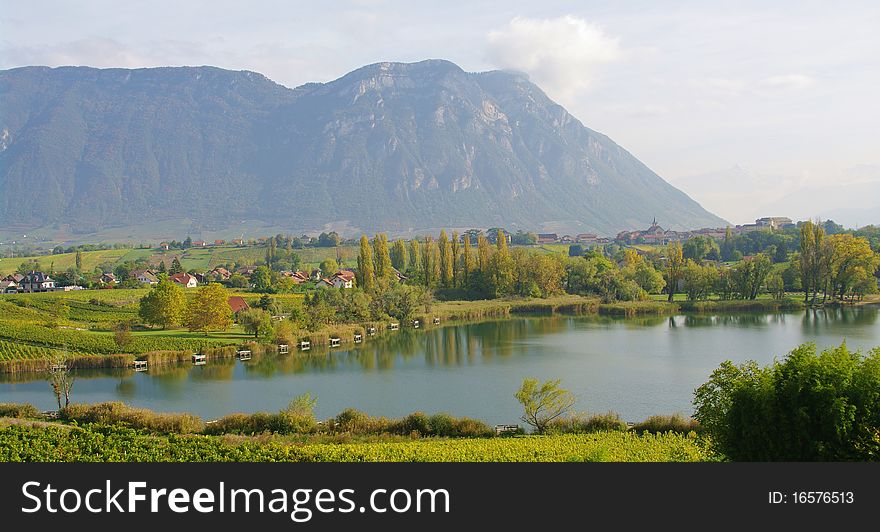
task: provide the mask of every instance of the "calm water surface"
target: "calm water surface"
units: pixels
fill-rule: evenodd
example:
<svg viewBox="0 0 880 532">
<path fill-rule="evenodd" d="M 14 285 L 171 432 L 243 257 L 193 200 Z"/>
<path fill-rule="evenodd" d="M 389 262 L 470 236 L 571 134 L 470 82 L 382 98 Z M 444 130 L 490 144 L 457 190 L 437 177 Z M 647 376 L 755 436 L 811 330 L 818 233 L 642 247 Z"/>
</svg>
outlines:
<svg viewBox="0 0 880 532">
<path fill-rule="evenodd" d="M 524 377 L 561 378 L 564 386 L 578 395 L 577 409 L 596 413 L 614 409 L 631 422 L 658 413 L 691 412 L 692 391 L 724 360 L 770 362 L 801 343 L 813 340 L 820 348 L 837 345 L 845 339 L 850 348 L 868 349 L 880 345 L 880 314 L 877 307 L 856 308 L 768 314 L 684 315 L 638 319 L 616 319 L 601 317 L 528 317 L 474 324 L 451 325 L 429 330 L 402 330 L 369 342 L 358 349 L 264 357 L 245 362 L 231 360 L 195 367 L 152 368 L 146 374 L 120 370 L 78 371 L 72 395 L 74 402 L 120 401 L 161 411 L 191 411 L 209 420 L 231 412 L 278 411 L 297 395 L 307 392 L 318 398 L 317 415 L 325 419 L 352 405 L 373 415 L 398 416 L 418 410 L 476 417 L 491 423 L 517 422 L 520 408 L 512 395 Z M 46 381 L 14 382 L 12 377 L 0 375 L 0 402 L 30 402 L 45 410 L 53 407 L 54 398 Z"/>
</svg>

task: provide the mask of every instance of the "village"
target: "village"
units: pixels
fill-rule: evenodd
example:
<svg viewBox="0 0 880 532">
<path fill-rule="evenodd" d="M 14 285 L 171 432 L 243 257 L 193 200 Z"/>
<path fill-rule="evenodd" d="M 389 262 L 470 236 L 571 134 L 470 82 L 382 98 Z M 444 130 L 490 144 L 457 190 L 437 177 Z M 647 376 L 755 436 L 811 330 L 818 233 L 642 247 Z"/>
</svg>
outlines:
<svg viewBox="0 0 880 532">
<path fill-rule="evenodd" d="M 753 223 L 719 228 L 704 228 L 687 231 L 664 229 L 655 218 L 649 227 L 641 230 L 623 230 L 614 237 L 601 237 L 594 233 L 571 234 L 510 232 L 503 228 L 471 229 L 461 232 L 459 243 L 469 240 L 474 247 L 483 235 L 491 245 L 497 244 L 497 234 L 503 234 L 510 245 L 528 245 L 575 244 L 589 248 L 614 244 L 621 246 L 645 245 L 652 246 L 664 246 L 672 242 L 682 242 L 700 236 L 719 241 L 731 235 L 739 235 L 756 231 L 778 231 L 797 226 L 789 217 L 762 217 Z M 51 277 L 52 273 L 36 270 L 8 274 L 0 280 L 0 293 L 31 293 L 87 289 L 77 284 L 61 283 Z M 295 285 L 310 284 L 315 287 L 353 288 L 357 271 L 353 268 L 341 268 L 334 272 L 313 268 L 307 271 L 297 270 L 282 270 L 277 273 Z M 192 271 L 170 273 L 169 280 L 184 288 L 193 288 L 202 284 L 213 282 L 227 283 L 237 274 L 249 280 L 256 269 L 253 265 L 244 265 L 233 269 L 217 266 L 205 272 Z M 228 241 L 219 239 L 210 242 L 188 238 L 183 241 L 163 241 L 156 246 L 158 250 L 169 252 L 178 249 L 206 248 L 228 246 L 245 247 L 266 245 L 268 238 L 249 239 L 239 238 Z M 296 238 L 302 245 L 323 246 L 353 245 L 355 240 L 345 241 L 335 233 L 322 233 L 318 238 L 305 235 Z M 151 287 L 159 282 L 159 268 L 139 268 L 130 271 L 127 280 Z M 96 287 L 111 288 L 125 281 L 112 271 L 105 271 L 96 280 Z M 394 270 L 397 280 L 403 282 L 407 278 L 402 272 Z"/>
</svg>

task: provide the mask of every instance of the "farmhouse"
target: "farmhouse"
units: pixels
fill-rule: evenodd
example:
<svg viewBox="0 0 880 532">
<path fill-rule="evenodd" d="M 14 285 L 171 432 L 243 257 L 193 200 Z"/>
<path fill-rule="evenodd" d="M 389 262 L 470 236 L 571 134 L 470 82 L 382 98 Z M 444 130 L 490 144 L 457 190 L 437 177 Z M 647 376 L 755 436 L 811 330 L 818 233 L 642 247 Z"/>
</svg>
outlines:
<svg viewBox="0 0 880 532">
<path fill-rule="evenodd" d="M 55 281 L 50 277 L 42 272 L 32 271 L 25 275 L 19 283 L 20 291 L 29 293 L 54 291 L 55 287 Z"/>
<path fill-rule="evenodd" d="M 345 270 L 341 270 L 329 278 L 322 279 L 318 284 L 321 287 L 350 288 L 353 288 L 355 275 L 353 272 Z"/>
<path fill-rule="evenodd" d="M 113 273 L 103 273 L 100 278 L 100 282 L 106 284 L 114 284 L 118 281 Z"/>
<path fill-rule="evenodd" d="M 545 234 L 539 233 L 537 236 L 537 243 L 542 244 L 553 243 L 559 240 L 559 236 L 555 233 Z"/>
<path fill-rule="evenodd" d="M 169 276 L 169 279 L 173 282 L 185 288 L 192 288 L 196 287 L 198 283 L 196 278 L 190 274 L 184 273 L 180 273 Z"/>
<path fill-rule="evenodd" d="M 144 269 L 140 270 L 134 270 L 130 272 L 130 277 L 142 283 L 145 283 L 150 285 L 154 285 L 158 283 L 158 278 L 152 270 L 147 270 Z"/>
<path fill-rule="evenodd" d="M 207 274 L 210 276 L 212 276 L 221 280 L 229 280 L 233 274 L 225 268 L 221 267 L 216 267 Z"/>
</svg>

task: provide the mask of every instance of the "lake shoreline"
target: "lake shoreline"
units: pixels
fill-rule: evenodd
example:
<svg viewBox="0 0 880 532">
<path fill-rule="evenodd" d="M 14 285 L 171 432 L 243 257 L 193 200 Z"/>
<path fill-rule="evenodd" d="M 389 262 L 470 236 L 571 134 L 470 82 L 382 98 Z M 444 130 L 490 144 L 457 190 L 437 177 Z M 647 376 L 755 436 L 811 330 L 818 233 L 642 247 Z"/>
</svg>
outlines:
<svg viewBox="0 0 880 532">
<path fill-rule="evenodd" d="M 398 327 L 428 330 L 444 325 L 510 319 L 521 316 L 592 315 L 627 318 L 674 315 L 682 312 L 704 314 L 739 312 L 777 312 L 803 310 L 807 307 L 800 301 L 791 298 L 781 299 L 684 301 L 668 302 L 655 300 L 602 303 L 599 298 L 565 295 L 548 298 L 443 301 L 434 303 L 405 322 L 397 320 L 330 325 L 313 332 L 298 331 L 287 345 L 292 354 L 306 353 L 297 348 L 302 341 L 308 341 L 311 347 L 330 347 L 334 338 L 338 347 L 349 347 L 394 332 L 391 323 Z M 77 353 L 67 358 L 67 367 L 74 369 L 94 369 L 133 368 L 135 361 L 147 361 L 149 366 L 165 365 L 189 361 L 194 354 L 205 354 L 207 359 L 236 357 L 238 347 L 262 354 L 279 353 L 279 344 L 248 338 L 226 344 L 218 341 L 219 346 L 194 350 L 165 350 L 142 353 L 122 353 L 85 355 Z M 0 374 L 45 373 L 48 369 L 48 359 L 6 359 L 0 362 Z"/>
</svg>

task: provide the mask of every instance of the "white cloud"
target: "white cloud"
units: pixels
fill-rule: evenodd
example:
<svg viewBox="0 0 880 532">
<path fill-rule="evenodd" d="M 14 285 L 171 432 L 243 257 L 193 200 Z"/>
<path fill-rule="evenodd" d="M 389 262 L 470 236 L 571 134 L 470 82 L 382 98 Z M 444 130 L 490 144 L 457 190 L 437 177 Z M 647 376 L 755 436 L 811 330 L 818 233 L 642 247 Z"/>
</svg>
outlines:
<svg viewBox="0 0 880 532">
<path fill-rule="evenodd" d="M 763 85 L 774 88 L 789 89 L 804 89 L 810 87 L 815 83 L 815 79 L 810 76 L 802 74 L 788 74 L 786 75 L 781 75 L 771 76 L 761 81 Z"/>
<path fill-rule="evenodd" d="M 574 16 L 565 16 L 553 19 L 533 19 L 521 17 L 514 17 L 505 29 L 491 31 L 488 35 L 488 59 L 499 67 L 524 71 L 540 86 L 556 97 L 563 99 L 590 86 L 595 80 L 600 66 L 620 59 L 623 55 L 618 39 L 608 36 L 601 27 Z"/>
</svg>

